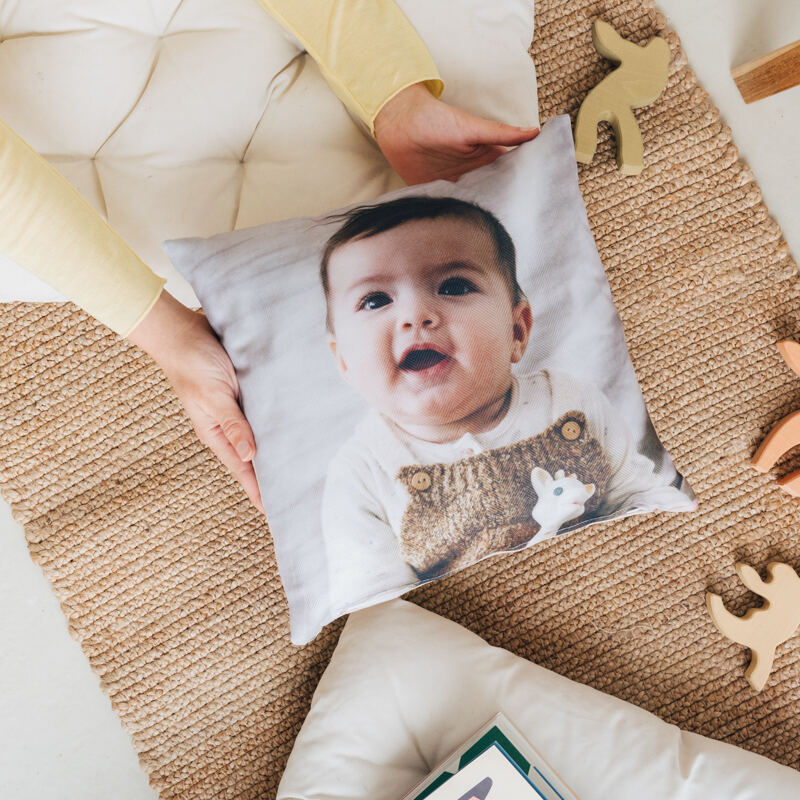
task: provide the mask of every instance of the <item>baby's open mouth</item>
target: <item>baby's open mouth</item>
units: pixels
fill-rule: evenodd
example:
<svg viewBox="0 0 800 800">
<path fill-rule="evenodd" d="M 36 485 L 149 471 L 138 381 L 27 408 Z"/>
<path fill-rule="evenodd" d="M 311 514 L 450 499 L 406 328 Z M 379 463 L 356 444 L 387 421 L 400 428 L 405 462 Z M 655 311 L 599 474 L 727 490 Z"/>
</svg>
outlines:
<svg viewBox="0 0 800 800">
<path fill-rule="evenodd" d="M 448 356 L 440 352 L 433 349 L 416 349 L 407 353 L 398 366 L 401 370 L 416 371 L 421 371 L 437 365 L 448 358 Z"/>
</svg>

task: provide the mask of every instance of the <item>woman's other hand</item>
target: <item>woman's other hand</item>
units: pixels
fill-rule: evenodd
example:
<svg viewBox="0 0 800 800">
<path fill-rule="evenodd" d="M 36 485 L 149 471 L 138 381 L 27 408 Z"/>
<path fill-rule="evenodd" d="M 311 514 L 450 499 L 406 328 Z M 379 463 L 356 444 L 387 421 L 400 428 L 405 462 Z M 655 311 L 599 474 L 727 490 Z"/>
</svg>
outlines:
<svg viewBox="0 0 800 800">
<path fill-rule="evenodd" d="M 509 148 L 537 137 L 539 128 L 520 128 L 484 119 L 435 98 L 421 82 L 402 90 L 382 107 L 374 121 L 375 140 L 388 161 L 408 185 L 443 179 L 454 181 L 464 173 L 492 162 Z"/>
<path fill-rule="evenodd" d="M 250 501 L 265 514 L 252 463 L 256 451 L 254 435 L 238 403 L 239 386 L 232 363 L 202 312 L 192 311 L 163 290 L 153 307 L 127 338 L 150 355 L 162 368 L 185 409 L 201 442 L 209 447 L 243 487 Z"/>
</svg>

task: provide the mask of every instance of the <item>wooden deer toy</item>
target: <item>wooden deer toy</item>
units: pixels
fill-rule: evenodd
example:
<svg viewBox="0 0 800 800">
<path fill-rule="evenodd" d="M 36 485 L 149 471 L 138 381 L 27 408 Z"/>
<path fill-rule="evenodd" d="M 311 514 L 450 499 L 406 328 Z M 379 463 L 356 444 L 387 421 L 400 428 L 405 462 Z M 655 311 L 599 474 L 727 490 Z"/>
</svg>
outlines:
<svg viewBox="0 0 800 800">
<path fill-rule="evenodd" d="M 751 649 L 751 660 L 745 676 L 755 690 L 761 692 L 771 672 L 777 646 L 791 637 L 800 623 L 800 577 L 792 567 L 784 563 L 772 562 L 767 565 L 768 580 L 763 581 L 754 568 L 742 563 L 737 563 L 735 569 L 745 586 L 767 600 L 762 607 L 749 610 L 742 618 L 726 611 L 721 596 L 711 593 L 706 594 L 707 607 L 714 623 L 724 636 Z"/>
<path fill-rule="evenodd" d="M 751 461 L 751 465 L 760 472 L 768 472 L 782 455 L 800 444 L 800 411 L 796 411 L 776 423 L 756 452 Z M 778 349 L 788 366 L 800 377 L 800 343 L 789 340 L 782 340 L 777 343 Z M 778 480 L 778 485 L 786 492 L 796 497 L 800 497 L 800 469 Z"/>
<path fill-rule="evenodd" d="M 574 133 L 576 157 L 579 162 L 590 163 L 597 148 L 597 126 L 600 121 L 611 122 L 617 142 L 617 161 L 620 171 L 627 175 L 638 175 L 643 168 L 643 144 L 640 130 L 632 110 L 652 103 L 661 93 L 667 81 L 670 56 L 669 46 L 664 39 L 655 36 L 643 48 L 620 37 L 611 25 L 595 19 L 592 30 L 592 37 L 595 48 L 603 56 L 621 65 L 604 78 L 591 90 L 582 103 L 577 116 Z"/>
</svg>

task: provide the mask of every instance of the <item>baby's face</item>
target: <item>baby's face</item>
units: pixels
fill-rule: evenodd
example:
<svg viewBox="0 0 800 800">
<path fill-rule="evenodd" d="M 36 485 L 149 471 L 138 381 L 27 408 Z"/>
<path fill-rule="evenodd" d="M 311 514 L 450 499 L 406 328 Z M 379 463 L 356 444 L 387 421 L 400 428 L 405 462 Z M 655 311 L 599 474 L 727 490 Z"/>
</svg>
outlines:
<svg viewBox="0 0 800 800">
<path fill-rule="evenodd" d="M 329 307 L 334 332 L 330 335 L 330 345 L 343 376 L 368 402 L 400 425 L 448 425 L 466 418 L 503 396 L 510 386 L 510 364 L 519 360 L 524 352 L 530 327 L 530 307 L 525 299 L 514 308 L 509 288 L 498 266 L 494 242 L 490 234 L 474 222 L 452 217 L 411 221 L 371 237 L 349 242 L 334 250 L 328 263 Z"/>
</svg>

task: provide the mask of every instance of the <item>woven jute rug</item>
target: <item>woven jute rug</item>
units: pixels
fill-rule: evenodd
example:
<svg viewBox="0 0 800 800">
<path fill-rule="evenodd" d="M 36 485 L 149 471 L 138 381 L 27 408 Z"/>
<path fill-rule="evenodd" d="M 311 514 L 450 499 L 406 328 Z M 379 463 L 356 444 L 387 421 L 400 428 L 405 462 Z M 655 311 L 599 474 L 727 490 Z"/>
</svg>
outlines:
<svg viewBox="0 0 800 800">
<path fill-rule="evenodd" d="M 531 51 L 538 69 L 542 117 L 575 112 L 583 96 L 612 68 L 591 47 L 591 21 L 600 16 L 639 44 L 657 33 L 668 39 L 673 55 L 668 86 L 659 101 L 639 112 L 647 167 L 636 179 L 618 175 L 606 125 L 594 163 L 579 170 L 589 215 L 651 416 L 661 437 L 699 496 L 700 510 L 692 515 L 656 514 L 599 526 L 516 555 L 492 559 L 413 593 L 411 599 L 469 627 L 487 640 L 563 674 L 638 704 L 687 729 L 739 745 L 800 768 L 800 636 L 779 647 L 774 672 L 762 694 L 755 694 L 743 678 L 748 652 L 718 635 L 703 606 L 706 588 L 720 592 L 735 613 L 762 601 L 737 582 L 733 564 L 741 559 L 761 570 L 772 559 L 800 568 L 800 505 L 747 465 L 758 442 L 779 418 L 800 407 L 800 384 L 779 356 L 774 342 L 800 332 L 800 283 L 778 226 L 770 219 L 750 170 L 738 160 L 736 148 L 661 15 L 639 0 L 620 3 L 537 0 L 537 28 Z M 51 582 L 70 623 L 162 798 L 260 798 L 273 796 L 288 754 L 342 625 L 338 622 L 301 650 L 289 644 L 287 610 L 266 525 L 211 453 L 201 446 L 164 376 L 148 358 L 70 304 L 11 304 L 0 307 L 0 484 L 25 530 L 31 554 Z"/>
</svg>

